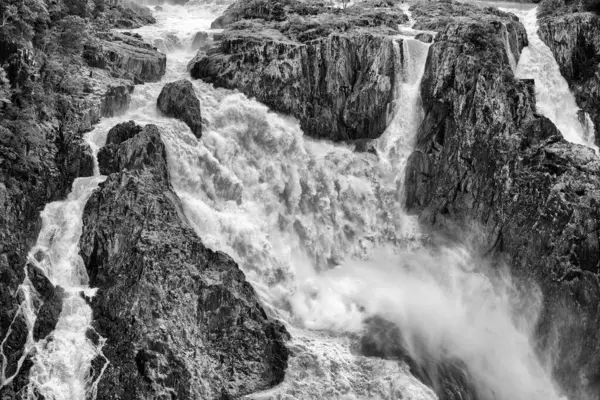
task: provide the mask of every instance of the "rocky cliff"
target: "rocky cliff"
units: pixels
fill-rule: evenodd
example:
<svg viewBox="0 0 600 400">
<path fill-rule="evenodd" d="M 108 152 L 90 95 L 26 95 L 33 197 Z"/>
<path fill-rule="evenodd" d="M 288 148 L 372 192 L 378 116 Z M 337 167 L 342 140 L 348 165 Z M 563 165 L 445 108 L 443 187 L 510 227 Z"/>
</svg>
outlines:
<svg viewBox="0 0 600 400">
<path fill-rule="evenodd" d="M 559 65 L 562 74 L 567 80 L 579 107 L 589 114 L 595 126 L 595 132 L 596 144 L 600 144 L 600 16 L 590 12 L 578 12 L 550 16 L 543 18 L 539 21 L 539 34 L 541 38 L 551 49 Z"/>
<path fill-rule="evenodd" d="M 138 83 L 158 81 L 164 74 L 166 66 L 166 56 L 158 51 L 150 45 L 144 42 L 141 37 L 134 34 L 110 32 L 99 36 L 99 40 L 87 44 L 84 50 L 83 57 L 89 66 L 109 70 L 113 76 L 126 77 L 137 80 Z"/>
<path fill-rule="evenodd" d="M 451 235 L 473 232 L 480 249 L 485 254 L 508 255 L 514 275 L 524 284 L 533 281 L 540 285 L 544 295 L 544 304 L 538 327 L 539 348 L 554 355 L 553 376 L 571 398 L 599 399 L 600 381 L 597 374 L 600 366 L 600 341 L 597 335 L 600 319 L 597 306 L 600 294 L 598 283 L 600 251 L 599 229 L 600 197 L 600 160 L 591 149 L 566 142 L 552 122 L 536 113 L 532 82 L 515 80 L 502 45 L 504 39 L 496 24 L 458 19 L 446 25 L 430 50 L 421 87 L 425 118 L 419 129 L 416 147 L 408 162 L 406 174 L 407 207 L 433 228 Z"/>
<path fill-rule="evenodd" d="M 191 67 L 191 75 L 221 87 L 234 88 L 256 98 L 275 110 L 291 114 L 298 118 L 305 133 L 315 137 L 337 140 L 376 138 L 384 131 L 388 122 L 395 80 L 401 65 L 401 42 L 393 36 L 398 34 L 398 24 L 406 22 L 406 17 L 394 2 L 378 1 L 361 2 L 344 10 L 334 10 L 321 6 L 310 6 L 295 0 L 267 2 L 240 0 L 231 7 L 225 15 L 215 22 L 218 26 L 227 26 L 221 41 Z"/>
<path fill-rule="evenodd" d="M 127 66 L 111 77 L 106 70 L 86 66 L 82 56 L 84 45 L 99 40 L 105 29 L 111 27 L 111 18 L 126 21 L 136 19 L 140 23 L 137 12 L 124 5 L 108 6 L 102 11 L 74 7 L 73 2 L 53 1 L 51 7 L 45 2 L 27 2 L 8 0 L 0 4 L 3 23 L 0 29 L 0 339 L 0 350 L 7 360 L 1 359 L 0 396 L 4 399 L 16 398 L 18 392 L 27 384 L 30 361 L 25 359 L 19 373 L 9 385 L 4 380 L 17 372 L 27 334 L 27 328 L 23 312 L 18 308 L 24 296 L 19 289 L 27 271 L 40 299 L 36 306 L 40 308 L 34 332 L 36 340 L 53 330 L 61 308 L 60 289 L 54 289 L 31 264 L 26 267 L 28 251 L 34 243 L 41 225 L 39 214 L 46 204 L 65 197 L 76 177 L 92 175 L 93 161 L 89 147 L 83 142 L 82 137 L 103 116 L 112 116 L 123 112 L 127 109 L 134 83 L 128 76 Z"/>
<path fill-rule="evenodd" d="M 92 286 L 99 289 L 92 301 L 96 331 L 107 339 L 102 351 L 109 362 L 98 388 L 98 399 L 143 399 L 152 398 L 229 399 L 270 387 L 283 380 L 288 354 L 284 342 L 288 336 L 282 325 L 269 319 L 257 300 L 257 295 L 233 260 L 224 253 L 211 251 L 204 246 L 186 220 L 177 197 L 171 189 L 166 162 L 166 153 L 157 127 L 149 125 L 142 129 L 130 122 L 112 129 L 109 133 L 106 147 L 98 154 L 103 173 L 110 174 L 88 201 L 83 218 L 84 223 L 80 246 Z M 97 359 L 94 364 L 96 374 L 104 366 L 104 359 Z"/>
</svg>

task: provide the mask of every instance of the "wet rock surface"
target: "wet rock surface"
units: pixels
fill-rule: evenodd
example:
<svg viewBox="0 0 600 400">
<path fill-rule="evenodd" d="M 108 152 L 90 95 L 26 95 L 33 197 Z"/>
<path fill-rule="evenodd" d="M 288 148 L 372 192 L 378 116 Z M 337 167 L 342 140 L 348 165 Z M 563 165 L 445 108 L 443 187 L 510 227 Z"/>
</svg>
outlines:
<svg viewBox="0 0 600 400">
<path fill-rule="evenodd" d="M 396 76 L 399 71 L 402 45 L 393 36 L 398 34 L 397 25 L 408 20 L 395 2 L 377 1 L 361 2 L 342 10 L 295 1 L 256 1 L 240 0 L 212 25 L 226 28 L 222 39 L 191 67 L 191 76 L 227 88 L 235 88 L 257 99 L 277 111 L 291 114 L 298 118 L 305 133 L 315 137 L 337 140 L 376 138 L 386 129 Z"/>
<path fill-rule="evenodd" d="M 600 16 L 589 12 L 581 12 L 572 14 L 549 16 L 540 20 L 538 33 L 540 37 L 552 51 L 559 65 L 561 73 L 567 81 L 579 107 L 590 115 L 595 127 L 595 138 L 596 144 L 600 144 Z"/>
<path fill-rule="evenodd" d="M 33 330 L 33 337 L 35 341 L 43 339 L 53 331 L 55 327 L 62 310 L 62 299 L 64 296 L 64 289 L 54 286 L 43 273 L 40 269 L 29 263 L 27 266 L 28 276 L 34 288 L 39 296 L 37 299 L 39 309 Z"/>
<path fill-rule="evenodd" d="M 164 75 L 166 66 L 166 56 L 156 50 L 150 45 L 144 42 L 138 35 L 125 33 L 110 32 L 100 36 L 100 40 L 95 43 L 91 43 L 85 46 L 83 57 L 87 64 L 91 67 L 109 70 L 113 76 L 134 79 L 143 82 L 153 82 L 157 81 Z"/>
<path fill-rule="evenodd" d="M 107 151 L 100 154 L 101 159 L 110 158 L 104 173 L 111 173 L 89 200 L 85 208 L 80 246 L 92 287 L 100 289 L 92 301 L 95 329 L 107 340 L 103 352 L 110 362 L 98 387 L 98 399 L 133 399 L 169 397 L 196 399 L 233 398 L 273 386 L 283 380 L 288 354 L 284 342 L 288 336 L 282 325 L 269 319 L 257 300 L 257 295 L 233 260 L 224 253 L 211 251 L 205 247 L 185 219 L 180 202 L 170 186 L 167 170 L 165 149 L 156 126 L 148 125 L 141 129 L 131 122 L 114 128 L 109 135 Z M 96 374 L 105 363 L 97 358 L 93 364 Z"/>
<path fill-rule="evenodd" d="M 425 118 L 419 129 L 416 147 L 408 162 L 406 173 L 407 207 L 420 215 L 422 221 L 451 236 L 458 237 L 463 232 L 479 232 L 474 238 L 483 254 L 509 255 L 513 273 L 521 283 L 536 282 L 542 289 L 544 301 L 537 332 L 538 348 L 555 355 L 554 377 L 571 398 L 598 399 L 600 384 L 597 373 L 600 363 L 600 341 L 596 332 L 600 323 L 598 274 L 600 270 L 600 243 L 598 234 L 600 206 L 600 160 L 591 149 L 566 142 L 553 124 L 535 112 L 535 100 L 530 81 L 515 80 L 502 45 L 504 39 L 494 23 L 459 20 L 447 25 L 430 50 L 421 87 Z"/>
<path fill-rule="evenodd" d="M 402 335 L 400 328 L 395 324 L 383 318 L 376 316 L 368 319 L 364 322 L 365 328 L 358 339 L 354 350 L 359 354 L 369 357 L 376 357 L 401 361 L 408 365 L 412 375 L 434 390 L 440 400 L 451 400 L 455 399 L 468 400 L 484 398 L 478 394 L 465 364 L 459 360 L 443 358 L 439 355 L 429 355 L 420 360 L 411 357 L 407 344 Z M 413 342 L 413 347 L 418 346 Z"/>
<path fill-rule="evenodd" d="M 192 44 L 192 48 L 193 50 L 197 50 L 204 46 L 204 45 L 208 43 L 209 39 L 209 37 L 208 33 L 204 32 L 198 32 L 194 37 Z"/>
<path fill-rule="evenodd" d="M 195 93 L 192 83 L 185 79 L 179 81 L 167 83 L 163 88 L 157 100 L 157 108 L 164 114 L 179 119 L 187 124 L 198 139 L 202 134 L 202 123 L 200 102 Z"/>
</svg>

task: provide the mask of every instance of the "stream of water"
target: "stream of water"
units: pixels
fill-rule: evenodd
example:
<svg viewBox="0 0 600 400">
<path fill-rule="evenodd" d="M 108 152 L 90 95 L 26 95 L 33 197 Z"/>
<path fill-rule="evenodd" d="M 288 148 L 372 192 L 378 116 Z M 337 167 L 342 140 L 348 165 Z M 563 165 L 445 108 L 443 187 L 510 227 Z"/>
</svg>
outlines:
<svg viewBox="0 0 600 400">
<path fill-rule="evenodd" d="M 519 17 L 520 21 L 526 28 L 529 44 L 523 50 L 515 74 L 519 78 L 527 78 L 534 79 L 536 97 L 537 111 L 551 120 L 559 129 L 567 141 L 588 146 L 598 151 L 598 147 L 594 143 L 594 132 L 593 123 L 587 113 L 583 113 L 578 106 L 565 78 L 561 75 L 559 67 L 550 48 L 542 41 L 538 34 L 537 7 L 530 7 L 505 5 L 499 8 L 504 11 L 511 12 Z"/>
<path fill-rule="evenodd" d="M 389 128 L 374 144 L 377 154 L 355 152 L 351 146 L 305 138 L 296 119 L 273 112 L 260 103 L 234 91 L 218 89 L 201 81 L 193 82 L 205 122 L 199 141 L 181 121 L 161 116 L 155 104 L 164 83 L 187 77 L 186 65 L 193 56 L 190 46 L 196 31 L 209 31 L 210 23 L 225 9 L 223 4 L 192 1 L 183 6 L 165 5 L 155 13 L 157 24 L 134 30 L 151 43 L 163 44 L 168 56 L 167 73 L 161 82 L 136 86 L 130 109 L 124 116 L 102 120 L 87 137 L 95 150 L 104 144 L 108 130 L 117 123 L 132 119 L 141 124 L 156 123 L 166 144 L 172 185 L 183 205 L 185 214 L 204 243 L 234 257 L 258 293 L 270 316 L 284 322 L 293 336 L 289 346 L 291 355 L 285 381 L 273 389 L 247 396 L 252 399 L 436 399 L 434 392 L 415 378 L 403 362 L 358 355 L 353 347 L 367 317 L 379 315 L 397 324 L 414 359 L 458 359 L 465 364 L 476 386 L 486 399 L 558 399 L 547 373 L 535 356 L 530 340 L 540 303 L 540 296 L 518 297 L 507 273 L 491 272 L 465 248 L 428 249 L 422 245 L 423 234 L 416 219 L 403 210 L 404 169 L 422 116 L 419 88 L 429 46 L 404 35 L 395 39 L 395 51 L 398 74 Z M 91 310 L 79 293 L 92 294 L 78 250 L 84 204 L 103 177 L 77 179 L 67 200 L 49 204 L 42 214 L 44 225 L 31 256 L 53 283 L 66 289 L 67 296 L 60 320 L 50 339 L 28 344 L 36 348 L 30 388 L 50 400 L 93 398 L 94 384 L 88 375 L 90 361 L 101 353 L 103 341 L 94 346 L 84 335 L 91 323 Z M 31 289 L 26 279 L 24 290 Z M 514 314 L 516 304 L 521 312 Z"/>
</svg>

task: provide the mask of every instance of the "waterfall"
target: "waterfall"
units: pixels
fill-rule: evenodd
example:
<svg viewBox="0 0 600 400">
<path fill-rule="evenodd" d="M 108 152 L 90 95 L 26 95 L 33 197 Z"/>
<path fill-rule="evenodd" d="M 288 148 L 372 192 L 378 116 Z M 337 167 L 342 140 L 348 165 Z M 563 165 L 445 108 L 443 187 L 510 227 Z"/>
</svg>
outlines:
<svg viewBox="0 0 600 400">
<path fill-rule="evenodd" d="M 355 152 L 351 146 L 315 140 L 304 136 L 296 119 L 272 112 L 266 106 L 235 91 L 219 89 L 201 81 L 193 82 L 206 122 L 201 140 L 196 139 L 184 123 L 158 114 L 155 103 L 164 82 L 187 77 L 185 66 L 194 54 L 188 50 L 194 33 L 207 28 L 224 6 L 192 2 L 183 6 L 163 5 L 163 11 L 156 12 L 157 24 L 134 30 L 150 42 L 175 34 L 184 45 L 168 54 L 167 74 L 161 82 L 136 87 L 128 114 L 102 121 L 88 137 L 96 149 L 104 143 L 106 131 L 117 123 L 132 119 L 139 124 L 157 124 L 165 143 L 172 186 L 182 203 L 185 215 L 206 246 L 232 255 L 256 290 L 269 315 L 284 322 L 291 334 L 289 365 L 284 382 L 271 390 L 247 396 L 251 399 L 379 399 L 402 398 L 429 400 L 437 398 L 431 389 L 415 378 L 405 362 L 359 355 L 355 349 L 356 337 L 363 333 L 365 319 L 378 314 L 399 326 L 408 350 L 417 363 L 436 363 L 446 359 L 462 361 L 484 399 L 557 399 L 551 381 L 536 358 L 529 341 L 541 301 L 535 290 L 530 298 L 518 297 L 507 273 L 493 271 L 464 248 L 430 249 L 423 245 L 424 235 L 416 219 L 403 209 L 404 168 L 414 145 L 416 132 L 423 117 L 419 90 L 429 46 L 404 35 L 394 39 L 395 96 L 388 129 L 374 143 L 377 154 Z M 31 344 L 39 349 L 31 377 L 33 387 L 44 388 L 46 399 L 81 399 L 95 387 L 84 371 L 89 359 L 101 352 L 102 343 L 93 348 L 83 335 L 91 320 L 90 309 L 77 294 L 82 291 L 91 296 L 76 249 L 81 229 L 81 212 L 90 193 L 102 177 L 78 179 L 67 201 L 48 204 L 38 245 L 49 256 L 41 259 L 47 275 L 67 289 L 68 297 L 52 341 Z M 515 314 L 515 305 L 523 312 Z"/>
<path fill-rule="evenodd" d="M 66 200 L 48 203 L 41 214 L 42 226 L 35 244 L 29 252 L 27 264 L 31 264 L 38 268 L 58 290 L 64 291 L 62 299 L 62 309 L 54 331 L 46 337 L 36 342 L 33 337 L 33 330 L 39 308 L 38 295 L 27 274 L 27 265 L 24 269 L 26 277 L 19 289 L 24 296 L 19 310 L 26 318 L 28 333 L 23 355 L 18 366 L 20 370 L 25 357 L 30 356 L 33 364 L 30 371 L 30 379 L 25 396 L 32 399 L 41 396 L 48 400 L 82 400 L 94 397 L 95 382 L 90 374 L 91 362 L 97 357 L 102 357 L 102 347 L 105 341 L 101 338 L 94 344 L 88 337 L 88 331 L 92 329 L 92 311 L 86 299 L 94 296 L 95 290 L 88 288 L 88 276 L 79 252 L 78 244 L 82 229 L 82 214 L 86 202 L 96 188 L 105 178 L 97 173 L 92 177 L 76 179 Z M 3 384 L 9 383 L 14 376 L 4 378 Z M 92 147 L 98 148 L 104 143 L 94 142 Z M 94 379 L 100 379 L 101 373 Z"/>
<path fill-rule="evenodd" d="M 526 28 L 529 45 L 523 49 L 516 71 L 516 77 L 521 78 L 530 78 L 535 80 L 535 88 L 537 111 L 551 120 L 561 132 L 567 141 L 588 146 L 596 150 L 599 150 L 594 144 L 594 136 L 590 136 L 584 123 L 580 122 L 577 114 L 581 111 L 577 105 L 574 97 L 570 90 L 567 82 L 561 74 L 559 67 L 550 49 L 541 39 L 538 34 L 537 7 L 526 10 L 519 8 L 502 8 L 502 10 L 516 14 Z"/>
<path fill-rule="evenodd" d="M 42 213 L 42 228 L 36 243 L 30 254 L 29 260 L 42 270 L 53 284 L 64 289 L 66 293 L 63 299 L 62 310 L 54 331 L 46 338 L 35 343 L 32 355 L 33 366 L 30 371 L 30 384 L 28 388 L 28 396 L 33 399 L 39 394 L 48 400 L 87 399 L 91 394 L 88 390 L 94 387 L 90 373 L 91 361 L 102 354 L 103 339 L 95 344 L 85 334 L 91 329 L 92 311 L 85 298 L 93 297 L 94 293 L 88 286 L 88 279 L 84 264 L 79 254 L 79 239 L 82 229 L 82 215 L 85 204 L 97 185 L 106 178 L 100 175 L 89 178 L 76 178 L 71 192 L 66 200 L 48 204 Z"/>
</svg>

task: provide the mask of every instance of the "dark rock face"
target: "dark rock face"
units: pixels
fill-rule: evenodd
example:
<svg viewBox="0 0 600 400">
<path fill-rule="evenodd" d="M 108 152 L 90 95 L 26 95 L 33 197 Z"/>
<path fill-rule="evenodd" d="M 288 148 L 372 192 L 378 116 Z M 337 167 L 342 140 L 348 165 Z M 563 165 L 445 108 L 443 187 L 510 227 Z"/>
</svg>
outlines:
<svg viewBox="0 0 600 400">
<path fill-rule="evenodd" d="M 397 34 L 397 25 L 406 21 L 406 17 L 399 8 L 389 6 L 387 2 L 363 2 L 343 10 L 332 10 L 295 1 L 262 2 L 242 0 L 234 4 L 222 18 L 238 22 L 230 24 L 219 43 L 191 67 L 191 75 L 219 86 L 238 89 L 247 95 L 255 97 L 275 110 L 291 114 L 299 119 L 304 132 L 312 136 L 334 140 L 346 140 L 376 138 L 385 130 L 396 76 L 402 47 L 393 36 Z M 261 17 L 263 21 L 249 19 Z"/>
<path fill-rule="evenodd" d="M 432 43 L 434 38 L 433 39 L 433 35 L 429 33 L 417 33 L 419 34 L 415 35 L 415 39 L 425 43 Z"/>
<path fill-rule="evenodd" d="M 501 33 L 493 23 L 459 21 L 447 25 L 440 37 L 431 47 L 421 88 L 426 116 L 419 129 L 416 148 L 407 165 L 407 208 L 420 214 L 421 220 L 446 233 L 468 232 L 474 224 L 479 230 L 479 244 L 482 252 L 509 255 L 517 281 L 539 283 L 544 295 L 544 304 L 538 327 L 538 347 L 555 355 L 554 377 L 570 397 L 581 399 L 599 399 L 600 339 L 596 333 L 600 323 L 598 274 L 600 270 L 600 241 L 598 236 L 600 208 L 600 161 L 591 149 L 565 142 L 551 121 L 535 113 L 535 100 L 530 82 L 515 80 L 503 49 Z"/>
<path fill-rule="evenodd" d="M 259 303 L 256 294 L 233 260 L 225 254 L 207 249 L 186 221 L 177 196 L 172 192 L 167 172 L 166 153 L 157 128 L 151 124 L 141 129 L 131 122 L 114 127 L 108 137 L 108 150 L 101 153 L 101 158 L 110 158 L 104 173 L 111 173 L 108 178 L 91 197 L 85 208 L 80 246 L 92 286 L 100 289 L 92 301 L 96 330 L 107 339 L 103 352 L 110 362 L 98 387 L 98 399 L 142 399 L 163 397 L 189 399 L 212 399 L 233 398 L 272 386 L 282 381 L 287 363 L 288 352 L 284 344 L 288 334 L 280 324 L 269 320 Z M 96 372 L 105 364 L 99 359 L 94 362 Z"/>
<path fill-rule="evenodd" d="M 64 292 L 62 288 L 54 286 L 37 267 L 31 264 L 27 265 L 29 279 L 40 297 L 38 300 L 40 303 L 36 321 L 33 330 L 33 336 L 36 341 L 44 338 L 53 331 L 59 318 L 62 308 L 62 299 L 64 296 Z"/>
<path fill-rule="evenodd" d="M 208 33 L 204 32 L 197 32 L 193 40 L 192 47 L 193 50 L 197 50 L 201 48 L 203 46 L 209 41 L 209 37 Z"/>
<path fill-rule="evenodd" d="M 596 144 L 600 144 L 600 16 L 592 13 L 576 13 L 567 15 L 553 16 L 540 20 L 538 35 L 551 49 L 559 65 L 562 74 L 568 82 L 571 90 L 574 94 L 577 103 L 580 108 L 589 114 L 595 126 L 595 136 Z"/>
<path fill-rule="evenodd" d="M 433 389 L 440 400 L 473 400 L 481 398 L 478 394 L 471 377 L 465 365 L 460 360 L 440 359 L 439 355 L 428 354 L 418 361 L 409 354 L 408 348 L 402 336 L 400 328 L 391 322 L 376 316 L 365 321 L 365 329 L 354 347 L 359 354 L 369 357 L 377 357 L 402 361 L 408 364 L 411 374 Z"/>
<path fill-rule="evenodd" d="M 103 117 L 114 117 L 122 114 L 128 110 L 131 99 L 131 94 L 133 91 L 134 85 L 126 85 L 113 86 L 109 86 L 104 96 L 101 106 L 101 113 Z"/>
<path fill-rule="evenodd" d="M 86 45 L 84 50 L 83 57 L 90 67 L 105 69 L 109 70 L 114 76 L 135 79 L 144 82 L 153 82 L 157 81 L 164 75 L 166 66 L 166 56 L 141 40 L 141 37 L 113 32 L 103 35 L 101 40 L 96 43 Z"/>
<path fill-rule="evenodd" d="M 159 135 L 141 135 L 142 128 L 136 125 L 133 120 L 114 127 L 108 132 L 106 145 L 99 151 L 98 160 L 101 175 L 107 175 L 118 172 L 124 169 L 131 170 L 138 170 L 143 169 L 148 165 L 154 165 L 154 173 L 160 175 L 161 179 L 168 179 L 168 173 L 164 159 L 164 147 Z"/>
<path fill-rule="evenodd" d="M 196 137 L 200 138 L 202 134 L 202 123 L 200 102 L 195 93 L 192 83 L 185 79 L 169 83 L 164 86 L 157 100 L 157 105 L 160 111 L 166 115 L 174 117 L 186 123 L 190 128 Z"/>
</svg>

